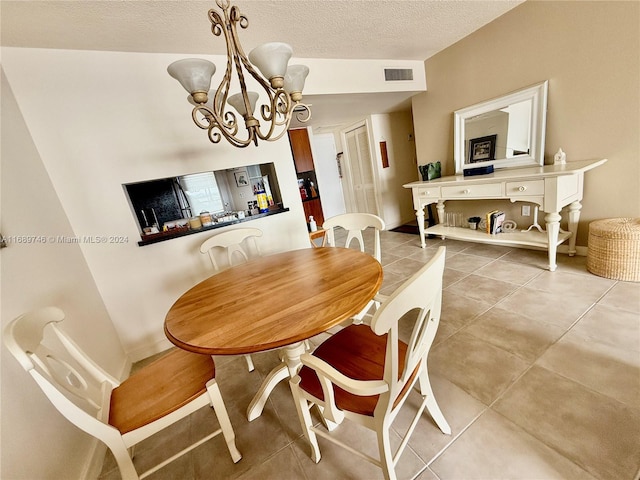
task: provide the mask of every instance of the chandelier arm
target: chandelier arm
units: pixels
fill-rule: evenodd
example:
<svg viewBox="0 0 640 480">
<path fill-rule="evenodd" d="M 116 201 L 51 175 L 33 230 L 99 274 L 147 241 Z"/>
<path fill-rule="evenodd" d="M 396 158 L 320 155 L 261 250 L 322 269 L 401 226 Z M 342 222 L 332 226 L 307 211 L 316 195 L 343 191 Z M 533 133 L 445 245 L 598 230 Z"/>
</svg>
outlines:
<svg viewBox="0 0 640 480">
<path fill-rule="evenodd" d="M 264 120 L 270 123 L 270 127 L 267 133 L 263 134 L 259 129 L 257 133 L 259 139 L 270 141 L 274 141 L 282 137 L 283 133 L 288 129 L 292 116 L 293 109 L 295 106 L 289 96 L 284 89 L 277 89 L 273 98 L 270 105 L 265 104 L 261 106 L 261 115 Z M 276 137 L 272 137 L 276 127 L 283 127 L 283 131 L 279 133 Z"/>
<path fill-rule="evenodd" d="M 213 111 L 204 105 L 197 105 L 192 112 L 192 117 L 197 126 L 202 129 L 219 128 L 231 132 L 231 135 L 235 135 L 238 130 L 238 123 L 233 112 L 227 112 L 223 115 L 227 118 L 221 118 L 217 112 Z M 205 117 L 206 123 L 198 118 L 197 113 L 199 113 Z"/>
<path fill-rule="evenodd" d="M 218 123 L 225 126 L 225 128 L 234 128 L 235 120 L 235 115 L 232 116 L 233 122 L 229 123 L 225 121 L 226 113 L 225 108 L 230 87 L 232 70 L 232 64 L 231 60 L 232 54 L 232 47 L 231 40 L 229 36 L 229 29 L 225 27 L 231 22 L 228 14 L 229 2 L 226 0 L 216 1 L 219 7 L 223 9 L 224 19 L 215 10 L 209 10 L 209 19 L 212 24 L 212 32 L 218 36 L 224 34 L 227 50 L 227 61 L 225 73 L 216 91 L 213 101 L 213 108 L 217 115 Z M 237 133 L 237 126 L 235 130 Z"/>
<path fill-rule="evenodd" d="M 271 103 L 274 95 L 273 90 L 270 85 L 253 67 L 243 49 L 238 34 L 236 24 L 239 23 L 242 28 L 248 28 L 248 19 L 240 13 L 238 8 L 235 6 L 231 8 L 231 13 L 229 27 L 229 39 L 233 47 L 231 52 L 228 55 L 229 59 L 232 55 L 241 89 L 241 91 L 247 112 L 251 112 L 251 106 L 246 93 L 247 92 L 244 70 L 260 84 L 267 94 Z M 265 118 L 266 122 L 270 120 Z"/>
<path fill-rule="evenodd" d="M 269 140 L 274 131 L 276 126 L 278 126 L 277 119 L 276 107 L 277 97 L 273 96 L 275 97 L 270 98 L 271 102 L 270 105 L 266 104 L 261 105 L 260 112 L 261 116 L 267 123 L 269 127 L 267 133 L 263 134 L 260 128 L 257 128 L 256 134 L 260 139 L 265 140 Z"/>
<path fill-rule="evenodd" d="M 292 111 L 295 115 L 296 120 L 302 123 L 305 123 L 311 119 L 311 110 L 309 105 L 298 102 L 295 106 Z M 297 108 L 301 108 L 302 110 L 296 111 Z"/>
<path fill-rule="evenodd" d="M 224 32 L 227 49 L 227 67 L 222 81 L 216 92 L 214 103 L 214 109 L 219 111 L 219 118 L 223 119 L 211 128 L 217 128 L 228 141 L 237 147 L 244 147 L 253 142 L 257 145 L 257 139 L 255 133 L 255 127 L 247 124 L 248 136 L 246 140 L 241 140 L 236 136 L 238 129 L 236 118 L 233 112 L 225 110 L 233 68 L 235 66 L 246 111 L 250 113 L 251 107 L 246 88 L 242 66 L 246 60 L 240 44 L 237 33 L 237 23 L 242 28 L 248 28 L 248 20 L 246 16 L 242 15 L 236 6 L 229 7 L 229 1 L 221 0 L 216 4 L 223 9 L 224 17 L 224 28 L 222 28 L 222 18 L 215 12 L 210 12 L 210 19 L 213 25 L 212 29 Z M 256 120 L 248 114 L 245 118 L 245 123 L 252 123 Z"/>
<path fill-rule="evenodd" d="M 222 136 L 235 146 L 240 147 L 245 147 L 256 142 L 255 136 L 250 128 L 249 132 L 249 137 L 245 140 L 239 139 L 236 135 L 238 131 L 238 123 L 233 112 L 225 112 L 226 119 L 220 119 L 216 113 L 211 111 L 208 107 L 200 105 L 194 108 L 192 114 L 193 119 L 197 126 L 208 131 L 209 140 L 213 143 L 219 143 Z M 197 112 L 205 116 L 206 124 L 197 118 Z"/>
<path fill-rule="evenodd" d="M 258 133 L 258 137 L 262 140 L 271 141 L 276 141 L 284 136 L 284 135 L 288 130 L 288 126 L 291 118 L 289 115 L 289 120 L 286 125 L 287 125 L 287 128 L 283 128 L 281 132 L 277 135 L 274 137 L 264 137 L 259 134 Z"/>
<path fill-rule="evenodd" d="M 236 147 L 243 148 L 251 144 L 253 140 L 251 136 L 246 140 L 240 140 L 235 136 L 231 135 L 225 130 L 220 128 L 216 126 L 212 126 L 208 131 L 209 138 L 212 143 L 218 143 L 220 140 L 220 132 L 227 141 L 231 144 Z M 213 133 L 213 128 L 217 128 L 219 129 Z M 213 139 L 217 137 L 217 141 Z"/>
</svg>

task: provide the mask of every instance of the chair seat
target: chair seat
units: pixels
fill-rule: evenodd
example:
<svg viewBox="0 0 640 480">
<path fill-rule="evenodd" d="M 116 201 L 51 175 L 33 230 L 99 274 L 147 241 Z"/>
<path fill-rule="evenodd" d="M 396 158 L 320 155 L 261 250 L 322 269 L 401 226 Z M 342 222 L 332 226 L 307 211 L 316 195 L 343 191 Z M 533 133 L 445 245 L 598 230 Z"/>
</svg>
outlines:
<svg viewBox="0 0 640 480">
<path fill-rule="evenodd" d="M 348 377 L 358 380 L 383 380 L 387 335 L 377 336 L 368 325 L 351 325 L 341 330 L 325 341 L 313 352 L 313 356 L 318 357 Z M 354 395 L 334 385 L 336 405 L 339 409 L 369 416 L 373 416 L 379 395 L 363 396 Z M 320 400 L 324 400 L 321 384 L 315 372 L 307 366 L 303 366 L 298 374 L 301 380 L 299 385 L 302 389 Z M 407 346 L 404 342 L 399 341 L 399 369 L 398 376 L 403 372 Z M 398 398 L 396 404 L 403 398 L 413 382 L 409 381 Z M 411 378 L 416 375 L 419 368 L 416 369 Z"/>
<path fill-rule="evenodd" d="M 111 397 L 109 424 L 116 428 L 123 434 L 134 430 L 161 418 L 183 406 L 206 392 L 206 383 L 215 377 L 215 364 L 209 355 L 196 354 L 179 349 L 174 349 L 139 372 L 132 375 L 113 390 Z"/>
</svg>

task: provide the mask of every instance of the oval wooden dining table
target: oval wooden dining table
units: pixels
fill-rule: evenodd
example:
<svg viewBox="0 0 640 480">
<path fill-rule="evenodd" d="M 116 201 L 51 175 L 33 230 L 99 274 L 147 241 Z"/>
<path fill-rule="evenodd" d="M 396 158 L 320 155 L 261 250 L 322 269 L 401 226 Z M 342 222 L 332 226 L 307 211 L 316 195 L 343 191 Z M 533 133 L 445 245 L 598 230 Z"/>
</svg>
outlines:
<svg viewBox="0 0 640 480">
<path fill-rule="evenodd" d="M 191 352 L 214 355 L 239 355 L 279 348 L 283 350 L 283 363 L 274 368 L 265 379 L 248 408 L 248 419 L 253 420 L 260 415 L 269 395 L 278 382 L 296 374 L 300 366 L 300 356 L 305 350 L 305 340 L 328 330 L 360 312 L 380 289 L 383 277 L 382 266 L 372 256 L 353 249 L 334 247 L 295 250 L 257 258 L 207 278 L 183 294 L 172 306 L 166 316 L 164 327 L 166 336 L 175 345 Z"/>
</svg>

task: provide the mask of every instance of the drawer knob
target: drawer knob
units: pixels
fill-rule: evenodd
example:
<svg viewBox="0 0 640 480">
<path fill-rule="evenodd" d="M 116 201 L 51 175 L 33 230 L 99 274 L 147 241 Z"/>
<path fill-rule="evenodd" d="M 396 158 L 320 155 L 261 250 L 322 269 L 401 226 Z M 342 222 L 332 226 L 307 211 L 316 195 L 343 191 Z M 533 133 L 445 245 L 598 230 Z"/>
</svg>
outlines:
<svg viewBox="0 0 640 480">
<path fill-rule="evenodd" d="M 518 189 L 518 191 L 523 192 L 527 189 L 526 188 L 525 186 L 519 186 Z"/>
<path fill-rule="evenodd" d="M 466 189 L 462 192 L 466 194 L 472 193 L 471 192 L 471 190 L 470 189 Z"/>
</svg>

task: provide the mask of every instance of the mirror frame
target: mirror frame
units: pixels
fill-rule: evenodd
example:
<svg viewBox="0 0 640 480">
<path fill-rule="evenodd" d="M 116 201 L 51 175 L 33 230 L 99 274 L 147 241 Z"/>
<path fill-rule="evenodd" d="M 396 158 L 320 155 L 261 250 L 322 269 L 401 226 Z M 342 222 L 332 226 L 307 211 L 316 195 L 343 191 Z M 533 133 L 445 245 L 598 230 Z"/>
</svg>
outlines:
<svg viewBox="0 0 640 480">
<path fill-rule="evenodd" d="M 548 80 L 521 90 L 458 110 L 454 112 L 454 157 L 456 174 L 463 174 L 464 170 L 492 165 L 497 169 L 502 168 L 544 165 L 544 155 L 546 120 L 548 88 Z M 465 162 L 465 120 L 486 113 L 504 108 L 522 101 L 532 100 L 532 106 L 529 131 L 532 142 L 528 155 L 520 155 L 511 158 L 497 159 L 469 164 Z"/>
</svg>

